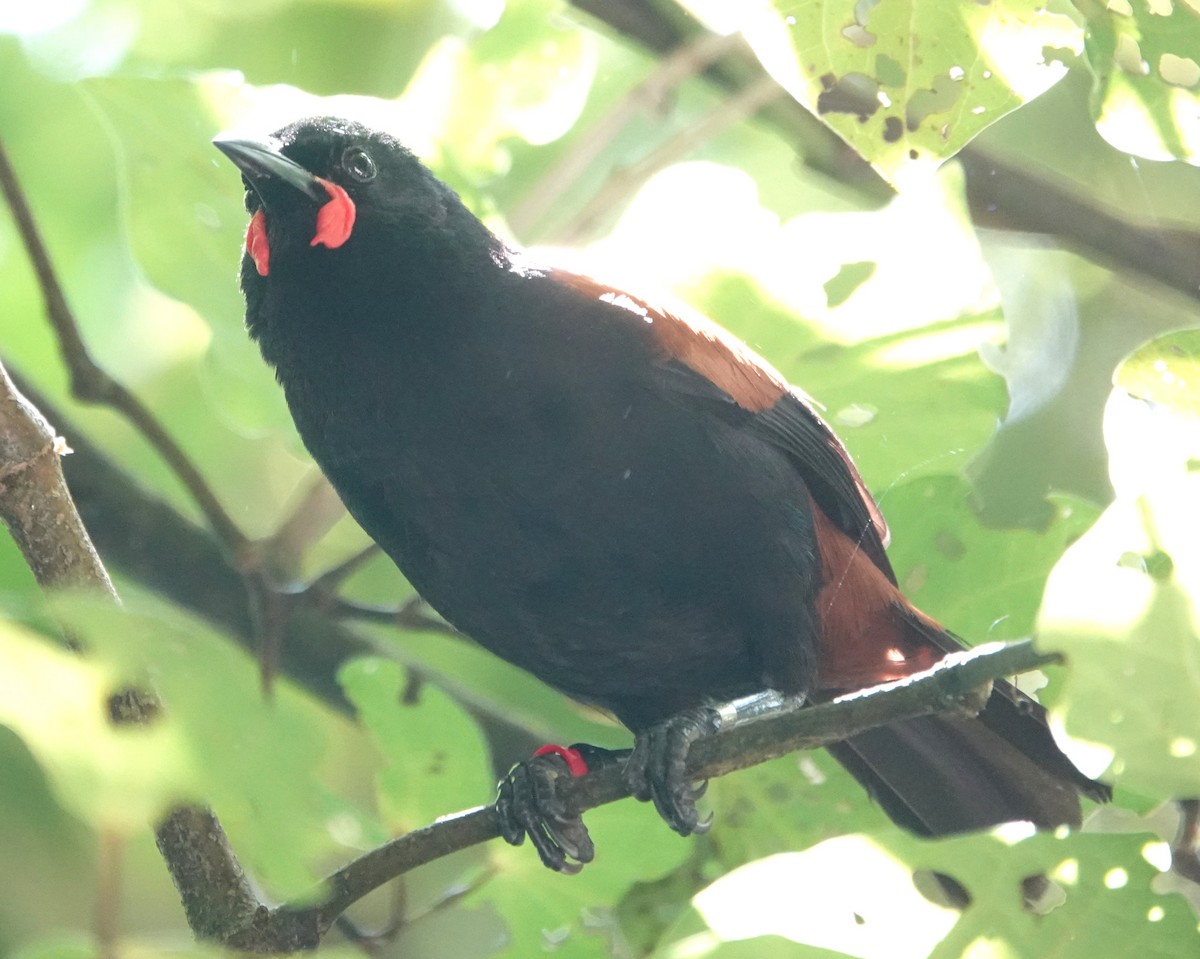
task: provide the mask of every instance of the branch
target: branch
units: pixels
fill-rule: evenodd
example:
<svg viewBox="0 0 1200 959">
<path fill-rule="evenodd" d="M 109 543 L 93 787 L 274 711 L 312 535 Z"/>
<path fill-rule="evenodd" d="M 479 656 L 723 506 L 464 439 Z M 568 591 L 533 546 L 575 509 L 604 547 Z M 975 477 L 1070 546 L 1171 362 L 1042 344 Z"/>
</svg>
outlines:
<svg viewBox="0 0 1200 959">
<path fill-rule="evenodd" d="M 63 438 L 58 436 L 42 414 L 19 392 L 4 368 L 0 364 L 0 519 L 6 525 L 40 586 L 45 590 L 76 587 L 95 588 L 116 601 L 116 592 L 70 497 L 59 463 L 59 457 L 71 452 Z"/>
<path fill-rule="evenodd" d="M 994 680 L 1061 662 L 1060 657 L 1038 653 L 1028 640 L 1007 645 L 994 643 L 949 656 L 929 670 L 905 679 L 847 695 L 831 702 L 773 715 L 694 743 L 687 761 L 687 777 L 697 780 L 714 778 L 799 750 L 823 747 L 882 725 L 949 710 L 978 710 L 982 703 L 979 690 Z M 286 939 L 300 928 L 322 934 L 345 909 L 378 887 L 419 866 L 471 846 L 500 837 L 494 804 L 449 816 L 370 851 L 328 877 L 326 898 L 314 905 L 302 907 L 282 906 L 256 919 L 256 930 L 273 929 Z M 559 797 L 570 812 L 579 812 L 629 797 L 622 778 L 621 762 L 563 782 Z"/>
<path fill-rule="evenodd" d="M 42 589 L 48 591 L 70 588 L 98 590 L 116 604 L 120 601 L 69 494 L 59 463 L 59 456 L 70 452 L 43 416 L 16 388 L 5 369 L 0 365 L 0 517 L 8 528 Z M 207 912 L 220 911 L 253 896 L 215 818 L 208 811 L 181 807 L 172 811 L 158 833 L 158 843 L 186 902 L 190 898 L 203 904 Z M 115 940 L 119 852 L 113 836 L 100 833 L 102 871 L 97 910 L 97 936 L 105 950 Z M 152 695 L 127 689 L 128 708 L 112 712 L 112 722 L 141 722 L 157 713 Z M 242 881 L 217 888 L 206 884 L 214 874 L 237 875 Z"/>
<path fill-rule="evenodd" d="M 60 467 L 59 456 L 71 452 L 42 415 L 17 389 L 5 368 L 0 364 L 0 514 L 43 591 L 71 588 L 98 590 L 115 604 L 121 603 L 69 493 Z M 240 546 L 244 542 L 186 457 L 137 399 L 98 368 L 87 353 L 8 157 L 0 144 L 0 187 L 7 199 L 41 285 L 47 309 L 76 386 L 76 393 L 113 406 L 138 426 L 190 487 L 228 547 Z M 233 917 L 264 908 L 250 888 L 218 822 L 209 810 L 181 806 L 171 810 L 156 832 L 157 842 L 185 905 L 191 928 L 202 929 L 207 921 L 228 924 Z M 112 955 L 117 926 L 119 852 L 112 836 L 100 833 L 102 869 L 95 928 L 103 953 Z M 157 699 L 151 691 L 124 690 L 109 717 L 115 724 L 149 722 L 159 712 Z"/>
<path fill-rule="evenodd" d="M 295 571 L 309 548 L 323 537 L 347 512 L 336 492 L 324 475 L 317 473 L 301 498 L 291 509 L 287 517 L 265 543 L 260 545 L 267 553 L 266 563 L 271 569 L 289 575 Z"/>
<path fill-rule="evenodd" d="M 420 865 L 499 835 L 494 808 L 489 806 L 452 816 L 399 838 L 357 859 L 328 878 L 326 898 L 311 906 L 268 908 L 255 897 L 215 820 L 205 809 L 175 809 L 156 830 L 160 846 L 173 862 L 172 873 L 194 878 L 179 884 L 191 926 L 198 935 L 241 949 L 276 952 L 312 947 L 346 908 L 377 887 Z M 693 745 L 687 770 L 694 778 L 711 778 L 802 748 L 815 748 L 855 734 L 873 726 L 953 707 L 989 680 L 1040 667 L 1056 659 L 1035 653 L 1028 642 L 1005 647 L 985 647 L 948 659 L 927 673 L 822 705 L 764 719 Z M 112 500 L 91 504 L 97 514 L 109 514 L 115 543 L 125 542 L 123 557 L 136 569 L 162 571 L 157 550 L 184 546 L 184 555 L 203 556 L 204 535 L 175 515 L 188 534 L 175 529 L 175 543 L 157 536 L 130 535 L 124 520 L 132 516 L 160 515 L 168 508 L 152 500 L 140 500 L 126 487 L 124 505 L 112 515 Z M 626 797 L 619 764 L 564 783 L 563 801 L 579 812 Z M 311 642 L 334 639 L 335 660 L 350 653 L 335 640 L 344 630 L 315 613 L 293 624 Z M 111 464 L 102 478 L 89 474 L 81 484 L 86 498 L 130 484 Z M 96 471 L 98 454 L 77 440 L 83 452 L 71 459 Z M 227 586 L 245 602 L 238 577 L 230 570 Z M 188 582 L 205 581 L 204 571 L 189 563 Z M 203 588 L 196 594 L 180 593 L 193 607 L 210 592 Z M 211 543 L 207 563 L 221 563 L 218 549 Z M 244 613 L 233 615 L 249 633 Z M 227 608 L 217 599 L 216 609 Z"/>
</svg>

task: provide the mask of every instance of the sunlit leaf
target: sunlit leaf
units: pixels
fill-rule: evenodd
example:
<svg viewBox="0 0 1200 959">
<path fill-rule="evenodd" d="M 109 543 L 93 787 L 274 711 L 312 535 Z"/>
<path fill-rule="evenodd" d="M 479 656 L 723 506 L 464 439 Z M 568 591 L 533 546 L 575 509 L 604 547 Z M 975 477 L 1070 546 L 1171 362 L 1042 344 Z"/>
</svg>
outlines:
<svg viewBox="0 0 1200 959">
<path fill-rule="evenodd" d="M 1192 706 L 1200 692 L 1200 556 L 1191 524 L 1178 518 L 1193 515 L 1200 486 L 1200 475 L 1181 475 L 1135 498 L 1120 497 L 1085 536 L 1068 551 L 1050 577 L 1038 631 L 1047 647 L 1065 652 L 1071 664 L 1060 708 L 1069 734 L 1108 747 L 1115 755 L 1110 775 L 1128 788 L 1159 798 L 1193 795 L 1200 777 L 1200 719 Z M 1131 689 L 1155 690 L 1153 695 L 1129 695 Z"/>
<path fill-rule="evenodd" d="M 1136 351 L 1121 364 L 1115 375 L 1116 384 L 1137 399 L 1174 409 L 1200 426 L 1200 330 L 1186 330 L 1159 338 Z"/>
<path fill-rule="evenodd" d="M 1106 410 L 1105 431 L 1116 498 L 1089 533 L 1068 551 L 1050 577 L 1039 623 L 1047 645 L 1064 650 L 1072 662 L 1061 710 L 1068 733 L 1106 749 L 1113 755 L 1111 776 L 1126 789 L 1159 799 L 1193 795 L 1200 772 L 1200 725 L 1190 704 L 1200 692 L 1200 550 L 1191 518 L 1200 492 L 1200 433 L 1196 413 L 1191 334 L 1173 334 L 1138 350 L 1121 368 Z M 1128 696 L 1130 688 L 1153 689 L 1153 695 Z"/>
<path fill-rule="evenodd" d="M 196 790 L 199 774 L 183 748 L 184 737 L 178 724 L 164 719 L 145 727 L 119 727 L 110 720 L 109 698 L 123 687 L 125 681 L 110 666 L 86 661 L 13 623 L 0 624 L 0 721 L 18 733 L 36 756 L 54 786 L 60 801 L 78 816 L 100 828 L 126 833 L 145 828 L 157 819 L 175 797 Z"/>
<path fill-rule="evenodd" d="M 717 856 L 727 869 L 767 856 L 802 850 L 833 836 L 885 826 L 887 819 L 872 803 L 863 789 L 824 750 L 789 755 L 710 782 L 708 803 L 716 819 L 711 835 Z"/>
<path fill-rule="evenodd" d="M 1081 50 L 1081 31 L 1070 18 L 1032 0 L 950 4 L 929 0 L 878 3 L 847 0 L 774 0 L 794 53 L 794 62 L 787 62 L 776 52 L 765 61 L 792 94 L 817 114 L 889 178 L 897 179 L 908 164 L 941 160 L 954 154 L 986 127 L 1039 94 L 1063 76 L 1065 69 L 1058 59 Z"/>
<path fill-rule="evenodd" d="M 1006 828 L 993 833 L 925 842 L 892 829 L 872 838 L 853 835 L 828 840 L 804 852 L 783 854 L 756 861 L 719 879 L 695 898 L 695 907 L 715 940 L 741 940 L 770 933 L 805 945 L 869 959 L 933 956 L 942 959 L 967 955 L 974 942 L 989 941 L 997 951 L 979 955 L 1052 955 L 1068 959 L 1133 952 L 1167 959 L 1198 942 L 1196 919 L 1183 898 L 1154 894 L 1150 884 L 1159 871 L 1141 855 L 1149 839 L 1144 835 L 1029 836 L 1028 830 Z M 973 903 L 961 913 L 934 905 L 914 888 L 913 869 L 932 870 L 952 877 L 970 893 Z M 1061 904 L 1046 916 L 1012 907 L 1027 876 L 1046 875 L 1061 885 Z M 660 951 L 663 957 L 686 955 L 683 945 L 709 946 L 689 915 L 666 938 L 680 945 Z M 936 894 L 936 881 L 926 872 L 920 881 Z"/>
<path fill-rule="evenodd" d="M 995 639 L 1012 639 L 1030 635 L 1049 573 L 1062 554 L 1094 521 L 1098 510 L 1086 502 L 1060 497 L 1052 504 L 1052 520 L 1045 530 L 1014 529 L 994 530 L 982 524 L 972 508 L 970 486 L 958 476 L 933 476 L 899 484 L 888 492 L 881 503 L 894 535 L 889 553 L 906 596 L 972 644 Z"/>
<path fill-rule="evenodd" d="M 1080 2 L 1076 4 L 1087 17 L 1086 51 L 1097 81 L 1093 101 L 1097 129 L 1115 148 L 1152 160 L 1182 159 L 1194 161 L 1200 151 L 1200 10 L 1183 1 L 1156 3 L 1151 0 L 1114 0 L 1106 5 Z"/>
</svg>

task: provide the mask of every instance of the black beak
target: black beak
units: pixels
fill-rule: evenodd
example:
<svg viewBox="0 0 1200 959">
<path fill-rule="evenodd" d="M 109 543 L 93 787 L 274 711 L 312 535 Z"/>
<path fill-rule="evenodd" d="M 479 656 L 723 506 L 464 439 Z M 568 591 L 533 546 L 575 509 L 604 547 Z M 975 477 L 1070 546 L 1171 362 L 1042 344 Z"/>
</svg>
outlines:
<svg viewBox="0 0 1200 959">
<path fill-rule="evenodd" d="M 227 156 L 239 169 L 261 198 L 264 191 L 260 188 L 271 180 L 278 180 L 319 202 L 328 201 L 328 194 L 317 178 L 301 166 L 281 153 L 277 143 L 223 136 L 214 137 L 213 144 Z"/>
</svg>

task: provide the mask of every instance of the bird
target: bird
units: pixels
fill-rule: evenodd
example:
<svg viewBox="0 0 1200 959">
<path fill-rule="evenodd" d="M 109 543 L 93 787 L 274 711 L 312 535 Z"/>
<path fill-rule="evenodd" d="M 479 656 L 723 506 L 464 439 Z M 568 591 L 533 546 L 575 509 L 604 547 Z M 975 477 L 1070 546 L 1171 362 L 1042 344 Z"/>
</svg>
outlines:
<svg viewBox="0 0 1200 959">
<path fill-rule="evenodd" d="M 845 447 L 807 396 L 743 343 L 701 314 L 546 261 L 500 238 L 393 135 L 344 118 L 319 116 L 299 119 L 264 137 L 220 136 L 213 142 L 242 173 L 249 221 L 240 271 L 247 329 L 282 388 L 299 436 L 352 515 L 432 608 L 470 639 L 576 701 L 607 711 L 634 734 L 625 783 L 684 836 L 708 828 L 695 806 L 702 787 L 686 781 L 684 761 L 689 744 L 719 729 L 722 703 L 764 694 L 812 703 L 925 670 L 964 644 L 902 595 L 886 552 L 887 524 Z M 878 727 L 828 748 L 894 822 L 922 836 L 941 836 L 1022 819 L 1044 828 L 1080 824 L 1082 797 L 1103 802 L 1109 789 L 1078 771 L 1052 738 L 1042 707 L 1004 682 L 997 682 L 979 716 L 939 714 Z M 553 781 L 604 761 L 602 750 L 553 747 L 519 765 L 501 782 L 497 804 L 503 837 L 516 845 L 528 837 L 551 869 L 572 873 L 595 855 L 584 825 L 553 800 Z"/>
</svg>

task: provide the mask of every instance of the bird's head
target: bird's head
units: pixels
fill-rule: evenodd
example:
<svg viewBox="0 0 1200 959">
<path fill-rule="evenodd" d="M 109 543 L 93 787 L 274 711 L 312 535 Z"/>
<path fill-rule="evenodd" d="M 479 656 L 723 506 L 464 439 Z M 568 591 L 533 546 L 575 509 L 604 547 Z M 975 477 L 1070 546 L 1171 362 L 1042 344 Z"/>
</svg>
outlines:
<svg viewBox="0 0 1200 959">
<path fill-rule="evenodd" d="M 213 143 L 240 168 L 247 190 L 246 205 L 251 218 L 246 238 L 245 283 L 277 274 L 326 273 L 337 256 L 364 263 L 377 260 L 386 246 L 391 268 L 405 265 L 394 261 L 399 257 L 414 261 L 437 255 L 443 243 L 461 249 L 481 240 L 490 247 L 489 234 L 462 205 L 458 197 L 392 136 L 349 120 L 331 117 L 315 117 L 294 121 L 263 140 L 220 135 Z"/>
</svg>

